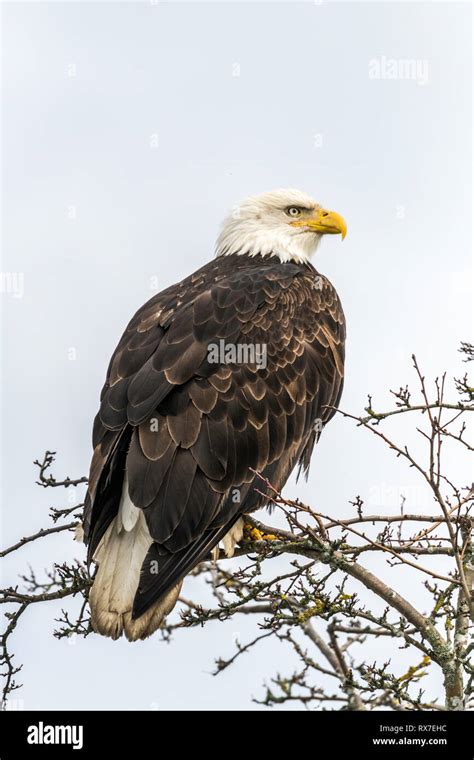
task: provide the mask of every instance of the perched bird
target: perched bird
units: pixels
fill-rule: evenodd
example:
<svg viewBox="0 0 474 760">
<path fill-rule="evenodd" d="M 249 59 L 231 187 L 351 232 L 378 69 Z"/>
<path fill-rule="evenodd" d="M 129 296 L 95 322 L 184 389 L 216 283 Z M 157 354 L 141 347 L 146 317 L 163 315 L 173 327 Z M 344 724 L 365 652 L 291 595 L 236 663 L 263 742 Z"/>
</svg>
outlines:
<svg viewBox="0 0 474 760">
<path fill-rule="evenodd" d="M 325 210 L 307 194 L 292 189 L 270 192 L 245 200 L 225 221 L 217 241 L 216 257 L 190 276 L 151 298 L 130 321 L 111 359 L 93 432 L 93 455 L 84 515 L 84 531 L 89 561 L 98 565 L 89 598 L 93 630 L 116 639 L 123 634 L 130 640 L 143 639 L 153 633 L 176 604 L 184 576 L 221 544 L 229 557 L 242 536 L 243 516 L 264 505 L 261 475 L 280 491 L 297 464 L 307 473 L 315 440 L 338 406 L 343 386 L 345 321 L 339 298 L 332 284 L 309 263 L 323 234 L 346 234 L 346 225 L 340 214 Z"/>
</svg>

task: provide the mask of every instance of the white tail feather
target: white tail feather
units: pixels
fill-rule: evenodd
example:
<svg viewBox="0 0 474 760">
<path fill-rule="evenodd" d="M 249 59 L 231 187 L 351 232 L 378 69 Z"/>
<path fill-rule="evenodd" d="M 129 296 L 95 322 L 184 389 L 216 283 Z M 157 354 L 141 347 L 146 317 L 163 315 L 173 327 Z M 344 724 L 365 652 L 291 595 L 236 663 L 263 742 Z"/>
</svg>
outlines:
<svg viewBox="0 0 474 760">
<path fill-rule="evenodd" d="M 131 641 L 148 637 L 159 627 L 163 619 L 174 607 L 178 598 L 182 583 L 177 584 L 160 602 L 156 603 L 136 620 L 132 620 L 133 600 L 138 587 L 141 567 L 152 541 L 143 512 L 134 506 L 128 494 L 128 480 L 125 476 L 118 514 L 107 530 L 98 547 L 93 559 L 99 565 L 89 597 L 92 627 L 97 632 L 117 640 L 123 633 Z"/>
</svg>

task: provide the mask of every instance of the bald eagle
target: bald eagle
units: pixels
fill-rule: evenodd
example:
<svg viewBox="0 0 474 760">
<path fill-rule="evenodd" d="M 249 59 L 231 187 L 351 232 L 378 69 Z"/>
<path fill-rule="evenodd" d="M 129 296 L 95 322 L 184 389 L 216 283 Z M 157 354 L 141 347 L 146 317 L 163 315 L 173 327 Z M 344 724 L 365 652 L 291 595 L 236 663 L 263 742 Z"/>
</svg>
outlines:
<svg viewBox="0 0 474 760">
<path fill-rule="evenodd" d="M 84 533 L 89 561 L 98 565 L 89 597 L 93 630 L 115 639 L 124 634 L 131 641 L 152 635 L 177 602 L 184 576 L 221 544 L 229 557 L 242 536 L 243 516 L 265 505 L 261 475 L 280 491 L 297 464 L 307 473 L 314 444 L 339 402 L 343 386 L 345 321 L 339 298 L 332 284 L 309 262 L 323 234 L 346 234 L 346 225 L 340 214 L 325 210 L 307 194 L 294 190 L 279 190 L 244 200 L 225 221 L 217 241 L 215 258 L 193 274 L 151 298 L 131 319 L 110 361 L 93 430 L 93 454 L 84 514 Z"/>
</svg>

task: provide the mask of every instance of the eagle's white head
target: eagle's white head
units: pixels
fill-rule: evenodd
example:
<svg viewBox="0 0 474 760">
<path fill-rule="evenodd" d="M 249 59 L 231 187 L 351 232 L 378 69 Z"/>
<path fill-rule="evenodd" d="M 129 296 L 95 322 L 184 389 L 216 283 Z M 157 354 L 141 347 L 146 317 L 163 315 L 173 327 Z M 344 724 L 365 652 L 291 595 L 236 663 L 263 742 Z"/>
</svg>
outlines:
<svg viewBox="0 0 474 760">
<path fill-rule="evenodd" d="M 245 254 L 252 256 L 260 254 L 277 256 L 283 262 L 291 261 L 302 262 L 307 261 L 314 253 L 323 234 L 341 234 L 343 239 L 346 234 L 346 223 L 338 213 L 326 210 L 307 194 L 295 189 L 280 189 L 248 198 L 234 208 L 224 222 L 216 246 L 216 255 Z"/>
</svg>

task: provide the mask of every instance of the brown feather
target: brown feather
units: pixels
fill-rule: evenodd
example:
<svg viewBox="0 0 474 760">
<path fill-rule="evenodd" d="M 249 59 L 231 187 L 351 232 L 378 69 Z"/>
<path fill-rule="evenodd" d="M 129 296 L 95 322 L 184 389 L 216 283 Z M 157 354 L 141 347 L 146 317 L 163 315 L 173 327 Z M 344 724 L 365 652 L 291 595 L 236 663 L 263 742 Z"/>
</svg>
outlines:
<svg viewBox="0 0 474 760">
<path fill-rule="evenodd" d="M 317 417 L 327 423 L 339 401 L 343 386 L 345 321 L 335 288 L 308 264 L 282 263 L 275 257 L 232 255 L 218 258 L 176 285 L 153 297 L 131 320 L 111 360 L 94 429 L 94 453 L 85 513 L 86 537 L 96 545 L 119 501 L 125 464 L 132 503 L 144 511 L 148 528 L 155 542 L 150 552 L 166 567 L 161 578 L 144 580 L 136 610 L 144 610 L 172 589 L 236 518 L 264 504 L 261 481 L 253 470 L 263 472 L 279 490 L 298 461 L 306 472 L 316 438 L 313 428 Z M 220 342 L 266 345 L 267 367 L 250 364 L 211 364 L 208 360 L 209 345 Z M 241 499 L 233 498 L 237 489 Z"/>
</svg>

